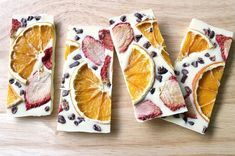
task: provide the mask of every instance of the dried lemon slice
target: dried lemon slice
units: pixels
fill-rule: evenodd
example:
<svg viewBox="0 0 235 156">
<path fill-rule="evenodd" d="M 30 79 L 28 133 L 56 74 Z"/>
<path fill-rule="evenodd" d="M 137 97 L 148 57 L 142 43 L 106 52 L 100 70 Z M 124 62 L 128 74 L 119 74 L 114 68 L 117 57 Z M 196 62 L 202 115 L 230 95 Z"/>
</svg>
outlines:
<svg viewBox="0 0 235 156">
<path fill-rule="evenodd" d="M 225 62 L 217 62 L 219 63 L 214 63 L 203 68 L 198 72 L 193 81 L 193 92 L 194 102 L 198 112 L 206 121 L 209 121 L 212 111 L 216 98 L 220 84 L 220 80 L 221 80 L 225 64 L 223 63 Z"/>
<path fill-rule="evenodd" d="M 106 123 L 110 122 L 111 116 L 111 99 L 106 90 L 106 87 L 102 82 L 93 72 L 88 66 L 86 63 L 81 63 L 76 69 L 74 72 L 70 81 L 71 95 L 72 100 L 75 108 L 79 114 L 93 120 L 97 121 L 101 123 Z"/>
<path fill-rule="evenodd" d="M 10 51 L 10 63 L 9 65 L 10 69 L 10 73 L 20 81 L 25 84 L 32 73 L 35 65 L 38 60 L 40 53 L 43 57 L 43 52 L 49 47 L 47 47 L 49 42 L 54 39 L 55 32 L 54 31 L 54 27 L 52 24 L 48 23 L 38 23 L 26 28 L 23 32 L 21 32 L 14 42 Z"/>
<path fill-rule="evenodd" d="M 67 60 L 68 55 L 72 53 L 72 52 L 76 50 L 80 47 L 79 43 L 69 40 L 67 41 L 66 42 L 65 51 L 64 55 L 64 59 Z"/>
<path fill-rule="evenodd" d="M 154 64 L 152 59 L 146 51 L 142 48 L 137 45 L 132 45 L 131 49 L 131 53 L 129 57 L 128 64 L 125 70 L 124 71 L 129 92 L 133 103 L 135 104 L 141 100 L 147 93 L 151 87 L 154 81 Z"/>
<path fill-rule="evenodd" d="M 8 89 L 7 104 L 7 108 L 11 107 L 17 104 L 22 101 L 22 99 L 16 92 L 13 87 L 9 84 L 8 85 Z"/>
</svg>

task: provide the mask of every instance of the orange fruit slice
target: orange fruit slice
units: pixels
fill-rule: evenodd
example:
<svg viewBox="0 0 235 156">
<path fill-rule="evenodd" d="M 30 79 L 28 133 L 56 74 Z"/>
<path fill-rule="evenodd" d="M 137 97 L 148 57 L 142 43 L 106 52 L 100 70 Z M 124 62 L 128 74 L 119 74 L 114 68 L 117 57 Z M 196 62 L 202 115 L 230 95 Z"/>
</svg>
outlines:
<svg viewBox="0 0 235 156">
<path fill-rule="evenodd" d="M 68 55 L 72 53 L 72 52 L 76 50 L 80 47 L 79 44 L 79 43 L 72 41 L 66 41 L 65 51 L 64 56 L 64 60 L 67 60 Z"/>
<path fill-rule="evenodd" d="M 128 60 L 128 64 L 125 70 L 124 71 L 129 92 L 133 103 L 135 104 L 141 100 L 147 93 L 151 87 L 154 81 L 154 64 L 152 59 L 146 51 L 142 48 L 137 45 L 133 45 L 131 48 L 131 53 Z"/>
<path fill-rule="evenodd" d="M 197 73 L 193 81 L 193 92 L 194 102 L 198 112 L 206 121 L 209 121 L 212 111 L 216 98 L 220 84 L 220 81 L 222 77 L 225 64 L 223 63 L 225 62 L 217 62 L 219 63 L 214 63 L 203 68 Z"/>
<path fill-rule="evenodd" d="M 86 63 L 81 63 L 76 69 L 70 81 L 71 95 L 73 102 L 74 105 L 78 113 L 83 116 L 88 118 L 102 123 L 106 123 L 110 121 L 111 117 L 111 99 L 107 91 L 106 87 L 102 82 L 93 72 L 88 66 Z"/>
<path fill-rule="evenodd" d="M 203 34 L 197 31 L 193 30 L 189 30 L 183 41 L 183 45 L 182 43 L 180 53 L 179 55 L 179 58 L 180 60 L 185 57 L 191 54 L 196 52 L 200 52 L 206 50 L 207 50 L 213 47 L 213 45 L 207 37 Z"/>
<path fill-rule="evenodd" d="M 13 44 L 10 53 L 10 71 L 13 76 L 23 83 L 26 83 L 28 78 L 32 74 L 35 65 L 38 60 L 40 53 L 42 56 L 44 51 L 47 47 L 49 42 L 54 39 L 55 34 L 53 25 L 49 23 L 37 23 L 27 28 L 22 32 L 20 34 L 16 39 Z"/>
<path fill-rule="evenodd" d="M 8 85 L 8 89 L 7 104 L 7 108 L 11 107 L 17 104 L 22 101 L 22 99 L 16 92 L 13 87 L 9 84 Z"/>
</svg>

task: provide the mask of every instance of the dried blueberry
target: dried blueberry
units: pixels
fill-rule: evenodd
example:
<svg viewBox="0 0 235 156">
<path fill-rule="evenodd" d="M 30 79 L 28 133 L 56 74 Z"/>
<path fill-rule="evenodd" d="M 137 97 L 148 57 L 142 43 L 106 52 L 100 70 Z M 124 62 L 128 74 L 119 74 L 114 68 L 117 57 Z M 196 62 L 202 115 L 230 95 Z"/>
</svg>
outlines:
<svg viewBox="0 0 235 156">
<path fill-rule="evenodd" d="M 183 75 L 181 81 L 182 83 L 186 83 L 185 82 L 188 76 L 187 75 Z"/>
<path fill-rule="evenodd" d="M 134 40 L 137 42 L 141 39 L 142 35 L 141 34 L 139 35 L 135 35 Z"/>
<path fill-rule="evenodd" d="M 120 20 L 123 22 L 127 21 L 126 20 L 126 16 L 124 15 L 120 17 Z"/>
<path fill-rule="evenodd" d="M 16 114 L 17 110 L 18 110 L 17 106 L 13 106 L 11 109 L 12 114 Z"/>
<path fill-rule="evenodd" d="M 37 21 L 41 19 L 41 16 L 36 16 L 34 17 L 36 20 Z"/>
<path fill-rule="evenodd" d="M 183 67 L 187 67 L 191 64 L 188 63 L 185 63 L 184 62 Z"/>
<path fill-rule="evenodd" d="M 76 42 L 77 41 L 81 38 L 77 35 L 75 37 Z"/>
<path fill-rule="evenodd" d="M 95 124 L 94 123 L 93 128 L 95 131 L 99 131 L 100 132 L 101 131 L 101 127 L 99 125 Z"/>
<path fill-rule="evenodd" d="M 65 100 L 62 101 L 62 106 L 63 110 L 68 111 L 69 109 L 69 105 L 67 101 Z"/>
<path fill-rule="evenodd" d="M 24 95 L 25 93 L 25 91 L 24 90 L 20 90 L 20 95 Z"/>
<path fill-rule="evenodd" d="M 15 85 L 19 88 L 21 88 L 23 86 L 17 81 L 16 80 Z"/>
<path fill-rule="evenodd" d="M 77 66 L 81 63 L 77 61 L 76 61 L 68 66 L 71 68 L 72 68 Z"/>
<path fill-rule="evenodd" d="M 155 90 L 155 88 L 152 88 L 150 91 L 151 94 L 154 94 Z"/>
<path fill-rule="evenodd" d="M 64 97 L 68 95 L 70 91 L 68 90 L 63 90 L 62 95 Z"/>
<path fill-rule="evenodd" d="M 194 61 L 190 64 L 196 68 L 197 66 L 198 68 L 198 62 L 196 61 Z"/>
<path fill-rule="evenodd" d="M 109 24 L 111 25 L 115 23 L 115 21 L 111 19 L 110 21 L 109 19 Z"/>
<path fill-rule="evenodd" d="M 187 69 L 182 69 L 182 73 L 183 75 L 187 75 L 189 73 Z"/>
<path fill-rule="evenodd" d="M 16 81 L 14 80 L 13 78 L 9 80 L 9 83 L 12 84 Z"/>
<path fill-rule="evenodd" d="M 210 57 L 210 55 L 211 54 L 207 53 L 206 52 L 205 57 Z"/>
<path fill-rule="evenodd" d="M 75 55 L 73 58 L 74 60 L 78 60 L 82 58 L 83 57 L 79 54 Z"/>
<path fill-rule="evenodd" d="M 47 112 L 51 109 L 49 108 L 51 107 L 47 106 L 43 109 Z"/>
<path fill-rule="evenodd" d="M 158 54 L 154 51 L 153 50 L 150 54 L 152 58 L 156 57 L 157 55 Z"/>
<path fill-rule="evenodd" d="M 168 70 L 164 67 L 158 67 L 158 74 L 164 74 L 168 72 Z"/>
<path fill-rule="evenodd" d="M 70 120 L 74 120 L 75 118 L 75 114 L 73 113 L 69 115 L 68 118 Z"/>
<path fill-rule="evenodd" d="M 210 59 L 212 61 L 216 61 L 216 57 L 215 56 L 211 56 Z"/>
<path fill-rule="evenodd" d="M 136 13 L 133 15 L 139 19 L 142 19 L 143 15 L 139 13 Z"/>
<path fill-rule="evenodd" d="M 194 122 L 193 121 L 189 121 L 188 122 L 190 125 L 194 125 Z"/>
<path fill-rule="evenodd" d="M 65 116 L 59 115 L 58 116 L 58 122 L 62 124 L 65 124 L 66 122 L 65 118 L 63 117 Z"/>
<path fill-rule="evenodd" d="M 203 64 L 204 64 L 204 60 L 200 57 L 198 59 L 198 63 Z"/>
<path fill-rule="evenodd" d="M 150 42 L 147 41 L 147 42 L 143 44 L 143 47 L 147 49 L 151 46 Z"/>
<path fill-rule="evenodd" d="M 30 21 L 35 17 L 32 16 L 28 16 L 27 20 Z"/>
<path fill-rule="evenodd" d="M 69 78 L 69 73 L 65 73 L 64 76 L 65 78 Z"/>
<path fill-rule="evenodd" d="M 92 66 L 92 69 L 97 70 L 99 68 L 96 66 Z"/>
<path fill-rule="evenodd" d="M 162 82 L 162 76 L 160 75 L 156 75 L 156 79 L 160 82 Z"/>
<path fill-rule="evenodd" d="M 180 72 L 176 70 L 174 70 L 175 75 L 180 75 Z"/>
</svg>

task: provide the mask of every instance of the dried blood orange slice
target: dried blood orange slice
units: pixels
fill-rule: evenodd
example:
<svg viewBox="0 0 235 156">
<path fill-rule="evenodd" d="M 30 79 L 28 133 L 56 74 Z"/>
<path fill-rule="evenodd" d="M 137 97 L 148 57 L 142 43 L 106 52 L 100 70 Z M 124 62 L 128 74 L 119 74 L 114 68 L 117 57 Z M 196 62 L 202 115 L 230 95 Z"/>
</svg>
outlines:
<svg viewBox="0 0 235 156">
<path fill-rule="evenodd" d="M 64 59 L 67 60 L 68 55 L 75 51 L 75 50 L 79 49 L 80 46 L 78 42 L 74 42 L 74 41 L 69 40 L 67 41 L 66 42 L 65 51 L 64 55 Z"/>
<path fill-rule="evenodd" d="M 202 51 L 207 50 L 213 47 L 213 45 L 207 37 L 203 34 L 197 31 L 193 30 L 189 30 L 183 41 L 183 45 L 182 43 L 180 53 L 178 59 L 180 59 L 180 60 L 189 55 L 193 53 L 201 52 Z"/>
<path fill-rule="evenodd" d="M 106 90 L 107 89 L 105 85 L 102 82 L 88 66 L 86 63 L 81 63 L 76 69 L 74 72 L 70 81 L 71 95 L 72 100 L 75 108 L 79 114 L 90 119 L 97 121 L 101 123 L 106 123 L 110 121 L 111 117 L 111 99 Z"/>
<path fill-rule="evenodd" d="M 13 87 L 9 84 L 8 85 L 8 89 L 7 104 L 7 108 L 11 107 L 17 104 L 22 101 L 22 99 L 16 92 Z"/>
<path fill-rule="evenodd" d="M 225 64 L 224 62 L 218 62 L 206 66 L 199 71 L 196 75 L 193 81 L 192 88 L 193 86 L 193 94 L 195 107 L 196 107 L 199 114 L 207 121 L 209 121 L 212 111 L 216 98 L 217 92 L 218 94 L 218 89 L 220 85 L 220 80 L 221 80 Z"/>
<path fill-rule="evenodd" d="M 54 39 L 55 34 L 53 25 L 49 23 L 38 23 L 26 28 L 16 39 L 14 42 L 10 51 L 10 71 L 13 76 L 23 83 L 27 83 L 26 82 L 32 73 L 34 69 L 34 67 L 37 61 L 41 61 L 42 60 L 38 60 L 39 56 L 44 56 L 44 52 L 48 47 L 47 47 L 49 42 Z"/>
<path fill-rule="evenodd" d="M 154 64 L 152 59 L 146 51 L 142 48 L 137 45 L 132 45 L 131 49 L 131 53 L 129 57 L 128 64 L 125 70 L 124 71 L 129 92 L 133 103 L 135 104 L 141 100 L 147 93 L 151 87 L 154 81 Z"/>
</svg>

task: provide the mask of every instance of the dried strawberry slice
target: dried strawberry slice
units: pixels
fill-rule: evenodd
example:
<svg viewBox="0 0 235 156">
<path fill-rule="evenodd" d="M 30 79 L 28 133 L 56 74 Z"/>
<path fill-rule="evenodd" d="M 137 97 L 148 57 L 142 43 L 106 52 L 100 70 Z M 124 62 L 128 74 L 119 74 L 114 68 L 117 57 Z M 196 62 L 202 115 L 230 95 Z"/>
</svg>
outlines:
<svg viewBox="0 0 235 156">
<path fill-rule="evenodd" d="M 229 50 L 232 42 L 232 38 L 230 37 L 225 36 L 221 34 L 217 34 L 216 36 L 216 40 L 219 45 L 222 57 L 224 61 L 226 61 L 228 56 Z"/>
<path fill-rule="evenodd" d="M 113 51 L 113 43 L 111 38 L 110 31 L 105 29 L 103 29 L 98 32 L 100 41 L 103 43 L 105 48 L 111 51 Z"/>
<path fill-rule="evenodd" d="M 102 41 L 96 40 L 91 36 L 86 36 L 82 42 L 82 50 L 86 58 L 87 58 L 91 61 L 97 65 L 101 65 L 104 61 L 105 57 L 105 50 L 104 45 L 100 42 Z"/>
<path fill-rule="evenodd" d="M 47 49 L 44 51 L 44 55 L 45 54 L 42 58 L 42 61 L 44 65 L 45 65 L 47 69 L 51 70 L 52 68 L 52 56 L 53 48 L 52 47 Z"/>
<path fill-rule="evenodd" d="M 120 53 L 122 53 L 126 51 L 133 40 L 134 38 L 134 34 L 133 29 L 132 29 L 130 24 L 128 23 L 119 23 L 113 27 L 112 30 L 113 35 L 115 40 L 116 40 L 117 46 L 118 49 Z"/>
<path fill-rule="evenodd" d="M 102 81 L 108 82 L 109 80 L 109 73 L 108 72 L 111 60 L 111 57 L 110 56 L 106 56 L 105 59 L 104 63 L 101 69 L 100 73 Z"/>
<path fill-rule="evenodd" d="M 51 74 L 45 71 L 43 72 L 37 72 L 29 79 L 29 83 L 25 91 L 25 96 L 26 110 L 32 109 L 33 108 L 38 107 L 50 101 L 51 97 Z"/>
<path fill-rule="evenodd" d="M 11 32 L 11 36 L 13 36 L 16 31 L 17 31 L 20 26 L 21 28 L 21 22 L 16 19 L 12 19 L 12 26 L 10 34 Z"/>
<path fill-rule="evenodd" d="M 163 102 L 170 110 L 175 111 L 178 109 L 179 109 L 186 106 L 185 103 L 184 99 L 182 95 L 181 90 L 175 76 L 171 76 L 165 83 L 161 89 L 160 97 Z"/>
<path fill-rule="evenodd" d="M 161 115 L 162 113 L 161 109 L 150 100 L 146 100 L 136 105 L 135 106 L 135 111 L 137 119 L 143 121 L 152 119 Z"/>
</svg>

